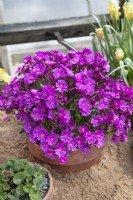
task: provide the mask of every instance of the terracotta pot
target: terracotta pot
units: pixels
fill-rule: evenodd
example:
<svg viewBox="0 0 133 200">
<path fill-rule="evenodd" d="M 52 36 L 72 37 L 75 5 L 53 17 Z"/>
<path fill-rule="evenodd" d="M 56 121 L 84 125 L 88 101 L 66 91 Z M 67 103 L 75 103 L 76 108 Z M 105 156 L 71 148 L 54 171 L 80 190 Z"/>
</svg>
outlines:
<svg viewBox="0 0 133 200">
<path fill-rule="evenodd" d="M 53 181 L 51 175 L 47 169 L 49 181 L 49 188 L 47 193 L 43 199 L 44 200 L 52 200 L 53 192 Z"/>
<path fill-rule="evenodd" d="M 83 153 L 79 150 L 77 150 L 71 153 L 71 154 L 68 158 L 68 160 L 66 164 L 61 165 L 58 160 L 52 160 L 46 157 L 38 144 L 34 144 L 29 141 L 29 145 L 28 143 L 29 149 L 30 151 L 33 156 L 42 161 L 43 161 L 51 166 L 51 168 L 55 169 L 58 172 L 63 173 L 74 172 L 78 172 L 85 169 L 92 167 L 94 165 L 99 164 L 100 160 L 101 161 L 103 154 L 103 152 L 104 148 L 100 148 L 92 147 L 92 152 L 88 154 L 81 154 Z"/>
</svg>

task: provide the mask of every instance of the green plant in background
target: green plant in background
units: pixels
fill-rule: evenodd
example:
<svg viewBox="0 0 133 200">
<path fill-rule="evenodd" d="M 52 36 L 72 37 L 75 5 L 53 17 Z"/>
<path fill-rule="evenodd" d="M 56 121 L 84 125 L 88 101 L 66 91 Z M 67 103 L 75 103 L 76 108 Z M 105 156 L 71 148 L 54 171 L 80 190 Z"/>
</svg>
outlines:
<svg viewBox="0 0 133 200">
<path fill-rule="evenodd" d="M 108 10 L 110 14 L 111 20 L 107 17 L 103 16 L 101 20 L 95 17 L 99 25 L 99 26 L 92 35 L 94 35 L 94 44 L 97 51 L 101 51 L 108 61 L 111 67 L 111 71 L 110 75 L 114 77 L 115 78 L 118 76 L 122 76 L 123 80 L 124 79 L 125 83 L 133 87 L 133 3 L 129 2 L 125 2 L 123 7 L 124 15 L 122 18 L 122 13 L 120 13 L 120 8 L 117 3 L 116 0 L 111 0 L 108 6 Z M 97 40 L 99 45 L 96 44 Z"/>
<path fill-rule="evenodd" d="M 25 200 L 29 199 L 34 200 L 41 200 L 44 196 L 46 194 L 41 193 L 44 178 L 46 174 L 45 170 L 39 166 L 34 165 L 30 163 L 29 164 L 27 160 L 22 160 L 12 159 L 0 165 L 0 200 L 18 200 L 22 199 Z"/>
</svg>

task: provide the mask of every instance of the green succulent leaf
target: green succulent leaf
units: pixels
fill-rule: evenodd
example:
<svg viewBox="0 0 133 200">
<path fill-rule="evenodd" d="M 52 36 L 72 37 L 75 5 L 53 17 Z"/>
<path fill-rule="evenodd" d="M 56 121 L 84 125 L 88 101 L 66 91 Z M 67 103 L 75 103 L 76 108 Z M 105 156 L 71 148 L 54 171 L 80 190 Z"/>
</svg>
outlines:
<svg viewBox="0 0 133 200">
<path fill-rule="evenodd" d="M 29 193 L 30 189 L 26 184 L 25 186 L 24 184 L 23 189 L 25 193 Z"/>
<path fill-rule="evenodd" d="M 15 163 L 14 169 L 17 171 L 19 171 L 23 169 L 24 169 L 25 166 L 27 162 L 26 160 L 16 160 Z"/>
<path fill-rule="evenodd" d="M 3 191 L 3 189 L 1 185 L 0 188 L 0 195 Z"/>
<path fill-rule="evenodd" d="M 2 179 L 4 181 L 8 181 L 8 177 L 4 174 L 4 172 L 3 170 L 0 174 L 0 181 Z"/>
<path fill-rule="evenodd" d="M 41 197 L 40 193 L 35 190 L 32 188 L 31 187 L 29 194 L 31 200 L 40 200 L 41 198 Z"/>
<path fill-rule="evenodd" d="M 32 176 L 28 176 L 26 179 L 26 183 L 30 183 L 33 179 L 33 177 Z"/>
<path fill-rule="evenodd" d="M 33 189 L 38 190 L 40 186 L 41 185 L 42 185 L 43 180 L 43 176 L 41 175 L 37 177 L 33 180 L 33 184 L 34 184 L 32 187 Z"/>
<path fill-rule="evenodd" d="M 27 177 L 28 176 L 33 176 L 34 174 L 34 169 L 33 165 L 29 164 L 27 164 L 24 169 L 24 171 Z"/>
<path fill-rule="evenodd" d="M 40 168 L 39 167 L 35 173 L 34 172 L 34 177 L 36 177 L 40 176 L 40 174 L 44 177 L 45 176 L 45 172 L 44 169 Z"/>
<path fill-rule="evenodd" d="M 15 160 L 13 159 L 9 160 L 7 163 L 10 167 L 14 167 Z"/>
<path fill-rule="evenodd" d="M 5 162 L 0 165 L 0 169 L 7 169 L 9 166 L 10 165 L 6 162 Z"/>
<path fill-rule="evenodd" d="M 26 174 L 23 172 L 18 172 L 14 175 L 13 182 L 17 185 L 21 184 L 22 181 L 26 178 Z"/>
<path fill-rule="evenodd" d="M 3 200 L 7 198 L 7 193 L 3 191 L 3 192 L 0 193 L 0 200 Z"/>
<path fill-rule="evenodd" d="M 4 180 L 0 179 L 0 186 L 6 191 L 8 191 L 10 189 L 10 185 Z"/>
<path fill-rule="evenodd" d="M 23 188 L 23 184 L 22 184 L 18 186 L 17 185 L 16 192 L 18 195 L 22 196 L 26 193 L 25 192 Z"/>
<path fill-rule="evenodd" d="M 20 196 L 17 194 L 12 194 L 14 195 L 8 194 L 8 198 L 11 200 L 19 200 Z"/>
</svg>

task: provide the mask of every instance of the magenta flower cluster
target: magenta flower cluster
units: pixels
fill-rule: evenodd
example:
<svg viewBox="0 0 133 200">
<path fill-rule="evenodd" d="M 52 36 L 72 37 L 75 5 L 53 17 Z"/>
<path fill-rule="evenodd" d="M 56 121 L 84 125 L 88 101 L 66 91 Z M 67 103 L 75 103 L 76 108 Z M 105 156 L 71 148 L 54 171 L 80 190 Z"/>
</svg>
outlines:
<svg viewBox="0 0 133 200">
<path fill-rule="evenodd" d="M 31 141 L 40 145 L 41 148 L 46 156 L 51 159 L 59 159 L 59 163 L 65 163 L 70 153 L 79 148 L 84 153 L 91 153 L 91 147 L 95 146 L 99 148 L 105 146 L 106 136 L 109 129 L 113 143 L 124 142 L 127 140 L 128 133 L 131 127 L 130 116 L 132 114 L 133 106 L 133 89 L 123 83 L 122 79 L 114 80 L 107 78 L 109 67 L 108 63 L 100 53 L 93 54 L 90 49 L 83 49 L 83 51 L 69 51 L 67 55 L 58 51 L 54 50 L 50 52 L 37 52 L 33 58 L 30 56 L 25 57 L 23 66 L 19 67 L 16 75 L 9 85 L 4 88 L 2 96 L 0 98 L 0 108 L 6 110 L 7 115 L 15 115 L 16 119 L 23 123 L 25 131 L 27 132 Z"/>
</svg>

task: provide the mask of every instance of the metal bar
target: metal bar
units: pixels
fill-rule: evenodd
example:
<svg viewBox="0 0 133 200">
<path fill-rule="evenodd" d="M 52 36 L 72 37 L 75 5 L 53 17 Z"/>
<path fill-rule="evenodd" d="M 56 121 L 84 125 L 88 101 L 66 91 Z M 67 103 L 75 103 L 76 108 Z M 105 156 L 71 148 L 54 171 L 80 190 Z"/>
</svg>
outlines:
<svg viewBox="0 0 133 200">
<path fill-rule="evenodd" d="M 71 18 L 69 19 L 55 20 L 40 22 L 24 23 L 18 24 L 0 25 L 0 45 L 6 45 L 22 43 L 34 42 L 41 41 L 54 40 L 55 38 L 55 32 L 59 32 L 62 36 L 63 38 L 67 38 L 84 36 L 88 36 L 90 32 L 94 31 L 92 24 L 97 24 L 95 20 L 92 16 L 86 16 L 88 17 Z M 100 20 L 100 16 L 96 16 L 99 18 Z"/>
<path fill-rule="evenodd" d="M 92 7 L 91 0 L 86 0 L 88 5 L 88 9 L 89 15 L 92 15 L 93 14 Z"/>
<path fill-rule="evenodd" d="M 75 50 L 76 52 L 76 50 L 72 45 L 65 41 L 59 32 L 56 32 L 54 33 L 55 37 L 60 44 L 64 46 L 69 50 Z"/>
</svg>

